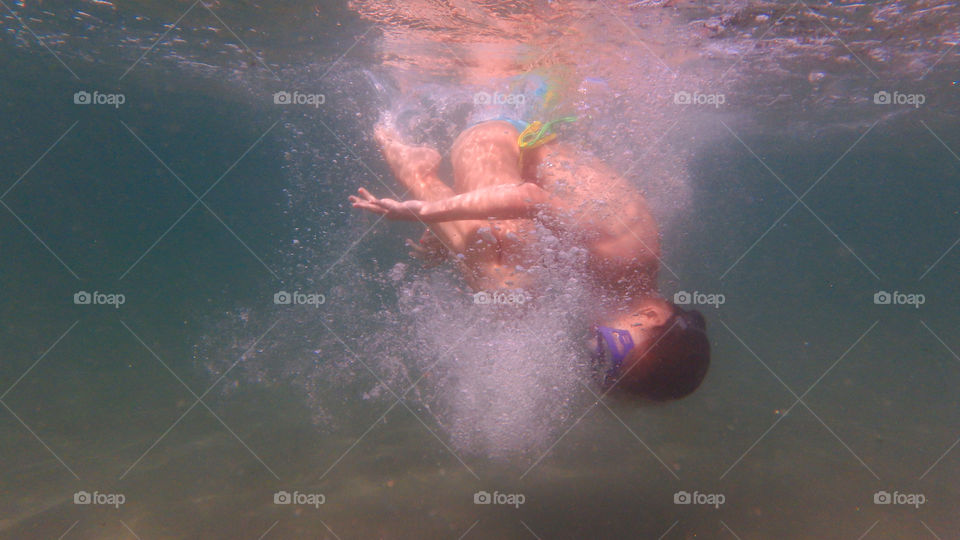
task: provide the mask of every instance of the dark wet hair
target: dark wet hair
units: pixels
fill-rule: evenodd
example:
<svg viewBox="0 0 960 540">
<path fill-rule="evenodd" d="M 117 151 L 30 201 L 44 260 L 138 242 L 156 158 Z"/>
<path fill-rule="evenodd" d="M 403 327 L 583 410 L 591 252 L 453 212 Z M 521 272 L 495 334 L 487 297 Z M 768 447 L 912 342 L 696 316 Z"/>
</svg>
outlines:
<svg viewBox="0 0 960 540">
<path fill-rule="evenodd" d="M 696 310 L 685 310 L 671 303 L 674 309 L 673 315 L 661 326 L 651 329 L 649 343 L 635 348 L 624 361 L 624 366 L 632 366 L 618 385 L 623 390 L 641 397 L 658 401 L 677 399 L 687 396 L 698 388 L 706 375 L 710 361 L 710 348 L 704 317 Z"/>
</svg>

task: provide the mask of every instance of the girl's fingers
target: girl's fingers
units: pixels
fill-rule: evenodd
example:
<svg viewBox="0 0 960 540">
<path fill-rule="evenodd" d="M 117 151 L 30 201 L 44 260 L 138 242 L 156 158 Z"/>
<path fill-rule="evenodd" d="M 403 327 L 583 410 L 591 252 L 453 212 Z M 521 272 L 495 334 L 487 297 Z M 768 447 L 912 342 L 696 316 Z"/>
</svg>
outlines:
<svg viewBox="0 0 960 540">
<path fill-rule="evenodd" d="M 406 239 L 405 244 L 409 247 L 414 250 L 411 254 L 412 255 L 415 253 L 420 254 L 425 253 L 427 250 L 411 239 Z"/>
<path fill-rule="evenodd" d="M 360 201 L 353 203 L 353 207 L 379 214 L 385 214 L 387 211 L 381 207 L 375 204 Z"/>
</svg>

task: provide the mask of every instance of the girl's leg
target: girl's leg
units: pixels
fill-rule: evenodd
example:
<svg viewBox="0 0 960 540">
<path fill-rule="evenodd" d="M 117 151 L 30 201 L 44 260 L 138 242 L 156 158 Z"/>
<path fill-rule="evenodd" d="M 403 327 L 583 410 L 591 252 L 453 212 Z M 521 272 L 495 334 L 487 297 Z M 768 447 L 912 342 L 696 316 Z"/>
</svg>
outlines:
<svg viewBox="0 0 960 540">
<path fill-rule="evenodd" d="M 381 146 L 383 154 L 397 180 L 409 193 L 415 199 L 429 201 L 453 197 L 456 193 L 436 175 L 436 170 L 441 158 L 438 152 L 432 148 L 411 146 L 401 143 L 394 132 L 383 126 L 376 126 L 375 137 Z M 466 248 L 466 239 L 485 222 L 477 220 L 463 220 L 430 224 L 429 229 L 444 246 L 455 253 L 463 253 Z"/>
<path fill-rule="evenodd" d="M 519 163 L 518 131 L 507 121 L 489 121 L 473 126 L 460 134 L 454 144 L 451 153 L 451 158 L 454 170 L 454 192 L 464 193 L 493 185 L 519 183 L 523 181 L 520 174 Z"/>
</svg>

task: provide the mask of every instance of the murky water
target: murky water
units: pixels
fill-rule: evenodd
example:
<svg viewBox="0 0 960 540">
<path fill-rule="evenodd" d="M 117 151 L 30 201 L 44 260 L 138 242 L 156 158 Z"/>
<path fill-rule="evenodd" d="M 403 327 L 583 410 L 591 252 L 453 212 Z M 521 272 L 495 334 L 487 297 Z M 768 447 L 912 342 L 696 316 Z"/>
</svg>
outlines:
<svg viewBox="0 0 960 540">
<path fill-rule="evenodd" d="M 2 123 L 0 399 L 0 536 L 7 538 L 471 538 L 723 538 L 948 538 L 957 531 L 960 346 L 957 336 L 960 134 L 957 129 L 960 7 L 952 2 L 589 2 L 115 3 L 98 1 L 7 3 L 1 10 L 0 119 Z M 704 386 L 682 401 L 654 406 L 599 392 L 586 375 L 581 322 L 595 305 L 574 248 L 544 233 L 545 264 L 533 269 L 550 289 L 519 308 L 478 306 L 453 268 L 425 268 L 408 258 L 402 239 L 420 235 L 420 227 L 358 214 L 345 199 L 359 187 L 400 194 L 372 139 L 373 124 L 388 114 L 406 139 L 447 151 L 456 135 L 488 112 L 480 101 L 518 91 L 531 98 L 518 114 L 577 115 L 560 135 L 606 161 L 642 189 L 660 225 L 664 255 L 660 292 L 723 295 L 721 306 L 705 306 L 714 358 Z"/>
</svg>

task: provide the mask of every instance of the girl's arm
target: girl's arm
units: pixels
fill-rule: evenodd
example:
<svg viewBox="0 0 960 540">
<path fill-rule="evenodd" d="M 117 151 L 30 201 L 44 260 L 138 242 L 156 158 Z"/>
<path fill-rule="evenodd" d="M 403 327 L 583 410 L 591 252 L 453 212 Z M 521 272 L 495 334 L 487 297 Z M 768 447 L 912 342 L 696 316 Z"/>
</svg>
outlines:
<svg viewBox="0 0 960 540">
<path fill-rule="evenodd" d="M 361 187 L 358 196 L 349 197 L 354 207 L 385 215 L 388 219 L 409 220 L 417 220 L 425 223 L 477 219 L 503 219 L 532 218 L 540 207 L 547 203 L 549 198 L 548 193 L 538 186 L 530 183 L 500 185 L 484 188 L 434 201 L 397 201 L 390 199 L 378 199 Z"/>
</svg>

